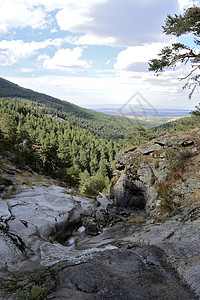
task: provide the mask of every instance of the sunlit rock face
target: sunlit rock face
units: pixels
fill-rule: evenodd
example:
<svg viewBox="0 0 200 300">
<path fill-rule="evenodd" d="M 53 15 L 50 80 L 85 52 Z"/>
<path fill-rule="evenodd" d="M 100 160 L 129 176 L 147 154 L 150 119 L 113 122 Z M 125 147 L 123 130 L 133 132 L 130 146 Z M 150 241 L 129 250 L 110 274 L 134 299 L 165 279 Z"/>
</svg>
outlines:
<svg viewBox="0 0 200 300">
<path fill-rule="evenodd" d="M 200 146 L 199 133 L 195 131 L 189 134 L 188 133 L 166 134 L 155 139 L 146 144 L 134 148 L 126 151 L 125 153 L 121 153 L 116 156 L 116 169 L 115 173 L 116 177 L 111 188 L 111 197 L 118 207 L 134 209 L 152 208 L 156 202 L 161 202 L 163 198 L 167 197 L 164 193 L 171 195 L 172 201 L 177 204 L 184 202 L 189 202 L 191 198 L 196 198 L 200 192 L 199 168 L 200 160 L 199 150 Z"/>
<path fill-rule="evenodd" d="M 29 187 L 25 186 L 18 190 L 17 193 L 8 199 L 0 199 L 0 216 L 1 222 L 0 224 L 2 229 L 0 238 L 1 242 L 0 253 L 1 258 L 0 263 L 1 266 L 32 256 L 37 255 L 39 250 L 43 249 L 41 257 L 44 257 L 44 245 L 49 244 L 53 245 L 57 243 L 63 244 L 82 224 L 82 214 L 92 206 L 91 200 L 83 197 L 70 195 L 66 193 L 64 188 L 57 186 L 49 186 L 41 185 Z"/>
</svg>

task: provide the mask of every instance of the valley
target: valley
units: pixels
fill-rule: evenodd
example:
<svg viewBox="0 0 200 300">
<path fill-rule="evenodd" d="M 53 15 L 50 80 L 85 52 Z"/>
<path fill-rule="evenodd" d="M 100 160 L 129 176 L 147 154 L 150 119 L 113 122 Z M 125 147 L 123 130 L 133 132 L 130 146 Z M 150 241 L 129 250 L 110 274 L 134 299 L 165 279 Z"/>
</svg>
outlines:
<svg viewBox="0 0 200 300">
<path fill-rule="evenodd" d="M 199 171 L 200 161 L 199 108 L 189 116 L 151 127 L 146 120 L 141 122 L 117 116 L 111 116 L 76 107 L 66 102 L 24 89 L 4 80 L 0 80 L 0 232 L 0 299 L 10 300 L 21 299 L 75 299 L 120 299 L 135 300 L 158 299 L 162 292 L 162 299 L 199 299 L 200 249 L 199 229 L 200 207 L 199 199 L 200 191 L 200 178 Z"/>
</svg>

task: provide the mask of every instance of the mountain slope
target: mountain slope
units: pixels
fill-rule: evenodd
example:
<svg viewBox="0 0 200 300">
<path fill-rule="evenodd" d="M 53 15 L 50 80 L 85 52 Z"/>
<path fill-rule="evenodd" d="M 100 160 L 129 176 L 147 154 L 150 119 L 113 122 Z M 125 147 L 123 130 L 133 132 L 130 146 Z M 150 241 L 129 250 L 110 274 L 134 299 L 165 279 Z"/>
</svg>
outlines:
<svg viewBox="0 0 200 300">
<path fill-rule="evenodd" d="M 33 90 L 23 88 L 7 80 L 0 78 L 0 98 L 4 97 L 12 100 L 16 98 L 19 99 L 28 104 L 31 104 L 40 108 L 44 112 L 60 118 L 64 119 L 68 121 L 73 125 L 79 127 L 84 128 L 96 135 L 108 139 L 116 139 L 123 138 L 124 134 L 133 126 L 138 123 L 145 126 L 145 122 L 132 120 L 128 119 L 124 117 L 117 116 L 113 116 L 109 115 L 83 108 L 65 101 L 60 100 L 56 98 L 40 93 L 32 91 Z"/>
</svg>

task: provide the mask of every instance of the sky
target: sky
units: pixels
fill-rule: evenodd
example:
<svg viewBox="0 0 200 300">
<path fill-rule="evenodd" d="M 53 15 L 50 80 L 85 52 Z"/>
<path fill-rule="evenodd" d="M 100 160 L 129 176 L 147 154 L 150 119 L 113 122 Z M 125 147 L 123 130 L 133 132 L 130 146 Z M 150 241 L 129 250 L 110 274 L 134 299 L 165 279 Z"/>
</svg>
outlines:
<svg viewBox="0 0 200 300">
<path fill-rule="evenodd" d="M 189 91 L 182 91 L 183 82 L 179 79 L 187 74 L 189 66 L 178 66 L 177 70 L 166 71 L 160 76 L 155 76 L 154 72 L 148 72 L 148 61 L 153 58 L 157 58 L 157 55 L 162 48 L 176 41 L 176 37 L 163 35 L 162 28 L 167 15 L 179 14 L 192 5 L 200 5 L 200 1 L 190 0 L 73 0 L 0 0 L 0 76 L 24 87 L 65 100 L 83 107 L 95 108 L 104 107 L 119 108 L 125 104 L 135 93 L 139 93 L 153 107 L 157 108 L 164 107 L 193 108 L 199 104 L 200 94 L 196 93 L 191 100 L 188 99 Z M 191 38 L 183 37 L 182 41 L 191 46 Z"/>
</svg>

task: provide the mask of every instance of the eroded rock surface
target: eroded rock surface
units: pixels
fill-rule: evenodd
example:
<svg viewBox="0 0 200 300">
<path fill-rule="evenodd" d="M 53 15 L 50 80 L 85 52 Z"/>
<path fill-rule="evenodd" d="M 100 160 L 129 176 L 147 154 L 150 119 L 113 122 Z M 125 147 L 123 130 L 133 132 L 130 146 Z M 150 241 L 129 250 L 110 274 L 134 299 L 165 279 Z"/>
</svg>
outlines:
<svg viewBox="0 0 200 300">
<path fill-rule="evenodd" d="M 112 189 L 112 194 L 115 205 L 108 199 L 102 196 L 98 201 L 70 194 L 63 187 L 43 183 L 28 186 L 25 179 L 19 183 L 16 174 L 21 174 L 21 170 L 7 163 L 3 166 L 9 173 L 0 170 L 2 183 L 0 205 L 0 282 L 7 280 L 13 281 L 15 274 L 36 272 L 37 284 L 45 284 L 46 291 L 43 299 L 86 299 L 125 299 L 129 300 L 176 299 L 200 299 L 200 250 L 199 220 L 200 214 L 199 199 L 200 183 L 199 137 L 194 133 L 175 136 L 167 136 L 161 137 L 137 149 L 133 148 L 131 152 L 118 155 L 116 160 L 117 172 L 117 183 Z M 18 293 L 1 288 L 0 293 L 0 299 L 11 300 L 18 298 Z M 169 196 L 171 201 L 166 216 L 162 216 L 163 202 Z M 163 190 L 158 194 L 159 188 L 164 186 Z M 37 175 L 32 173 L 33 177 Z"/>
<path fill-rule="evenodd" d="M 144 208 L 145 204 L 148 208 L 152 208 L 156 201 L 161 201 L 164 196 L 164 192 L 173 195 L 172 200 L 177 204 L 181 203 L 184 201 L 188 203 L 194 199 L 199 197 L 200 191 L 200 174 L 199 170 L 200 162 L 200 137 L 197 131 L 181 134 L 167 134 L 151 141 L 147 145 L 142 145 L 128 153 L 124 153 L 116 155 L 116 181 L 111 190 L 111 196 L 119 207 L 126 208 Z"/>
<path fill-rule="evenodd" d="M 0 215 L 1 221 L 0 242 L 1 240 L 0 255 L 1 258 L 0 263 L 1 266 L 9 265 L 21 260 L 29 258 L 36 259 L 36 257 L 45 257 L 44 248 L 45 244 L 53 245 L 57 243 L 63 243 L 82 225 L 82 217 L 85 211 L 91 207 L 92 203 L 91 199 L 66 194 L 64 188 L 57 186 L 45 186 L 41 185 L 29 187 L 24 186 L 14 195 L 10 198 L 6 199 L 0 199 Z M 41 249 L 43 246 L 43 255 L 41 255 Z"/>
<path fill-rule="evenodd" d="M 63 268 L 62 272 L 58 272 L 55 279 L 56 283 L 55 290 L 47 296 L 47 299 L 71 299 L 75 300 L 80 299 L 88 300 L 99 299 L 140 300 L 161 299 L 165 300 L 174 299 L 180 299 L 187 300 L 195 299 L 194 295 L 182 284 L 176 273 L 166 261 L 162 250 L 153 246 L 144 247 L 132 250 L 120 250 L 106 251 L 85 263 L 79 265 Z"/>
</svg>

